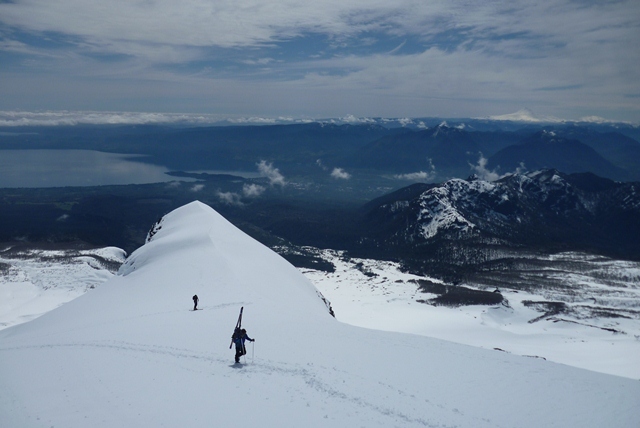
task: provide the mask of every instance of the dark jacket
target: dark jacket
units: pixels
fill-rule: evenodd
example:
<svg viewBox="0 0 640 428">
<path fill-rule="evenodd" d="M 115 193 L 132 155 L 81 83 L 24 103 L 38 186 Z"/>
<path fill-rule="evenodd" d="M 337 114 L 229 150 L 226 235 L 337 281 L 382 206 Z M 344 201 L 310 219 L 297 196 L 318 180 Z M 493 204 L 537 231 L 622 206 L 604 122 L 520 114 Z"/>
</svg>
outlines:
<svg viewBox="0 0 640 428">
<path fill-rule="evenodd" d="M 255 340 L 250 338 L 246 333 L 239 332 L 236 334 L 234 334 L 233 342 L 234 342 L 236 346 L 243 346 L 245 341 L 248 340 L 252 342 Z"/>
</svg>

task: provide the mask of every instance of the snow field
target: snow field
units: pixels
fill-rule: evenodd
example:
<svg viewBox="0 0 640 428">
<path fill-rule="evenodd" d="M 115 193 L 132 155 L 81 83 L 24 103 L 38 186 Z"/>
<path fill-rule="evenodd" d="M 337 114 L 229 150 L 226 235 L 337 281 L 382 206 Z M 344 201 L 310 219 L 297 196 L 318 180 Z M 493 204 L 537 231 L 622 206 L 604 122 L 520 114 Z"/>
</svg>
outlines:
<svg viewBox="0 0 640 428">
<path fill-rule="evenodd" d="M 0 255 L 0 264 L 5 263 L 8 267 L 0 276 L 0 329 L 31 320 L 83 294 L 88 290 L 98 286 L 113 277 L 113 273 L 100 264 L 93 256 L 97 256 L 116 263 L 124 261 L 125 255 L 123 251 L 113 246 L 94 250 L 69 251 L 37 250 L 21 252 L 12 256 Z M 10 249 L 3 249 L 4 254 Z"/>
<path fill-rule="evenodd" d="M 336 271 L 332 273 L 303 269 L 304 273 L 331 303 L 338 320 L 353 325 L 378 330 L 402 332 L 437 338 L 488 349 L 497 349 L 518 355 L 536 357 L 572 366 L 640 380 L 640 320 L 620 318 L 575 320 L 565 317 L 529 323 L 543 314 L 524 305 L 524 301 L 538 301 L 557 298 L 557 294 L 539 295 L 511 290 L 502 290 L 503 296 L 508 300 L 510 307 L 468 306 L 457 308 L 430 305 L 418 302 L 435 296 L 420 292 L 412 281 L 425 278 L 400 272 L 394 263 L 360 259 L 344 260 L 339 252 L 324 250 L 319 253 L 334 264 Z M 640 288 L 627 287 L 617 306 L 624 308 L 627 301 L 636 308 L 640 297 Z M 598 300 L 603 300 L 598 293 L 586 291 L 583 297 L 576 296 L 577 301 L 585 305 L 593 305 L 590 296 L 598 295 Z M 624 261 L 615 267 L 632 274 L 636 267 Z M 590 281 L 589 287 L 610 294 L 611 288 Z M 602 328 L 612 328 L 622 333 L 615 333 Z M 363 271 L 376 275 L 365 275 Z"/>
<path fill-rule="evenodd" d="M 102 427 L 125 426 L 148 427 L 173 426 L 206 427 L 236 424 L 271 427 L 475 427 L 630 427 L 640 419 L 640 383 L 628 379 L 582 370 L 533 358 L 526 358 L 412 334 L 378 331 L 352 326 L 332 319 L 313 285 L 300 272 L 270 250 L 243 234 L 206 205 L 194 202 L 167 215 L 154 239 L 130 256 L 118 275 L 94 290 L 30 322 L 0 330 L 0 427 Z M 248 344 L 247 365 L 234 365 L 229 341 L 240 307 L 244 307 L 243 325 L 257 342 Z M 201 311 L 192 311 L 191 295 L 199 294 Z"/>
</svg>

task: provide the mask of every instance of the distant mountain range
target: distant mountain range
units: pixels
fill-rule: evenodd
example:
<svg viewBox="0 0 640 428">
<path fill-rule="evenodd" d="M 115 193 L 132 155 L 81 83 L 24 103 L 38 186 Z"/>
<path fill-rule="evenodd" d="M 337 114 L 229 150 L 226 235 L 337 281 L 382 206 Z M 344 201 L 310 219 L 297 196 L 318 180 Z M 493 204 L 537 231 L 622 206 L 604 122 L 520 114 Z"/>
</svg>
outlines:
<svg viewBox="0 0 640 428">
<path fill-rule="evenodd" d="M 625 180 L 631 178 L 633 174 L 615 165 L 603 157 L 592 147 L 578 140 L 561 136 L 552 131 L 540 131 L 522 140 L 517 144 L 504 148 L 490 158 L 488 168 L 500 168 L 506 171 L 513 171 L 520 169 L 537 170 L 543 168 L 554 168 L 567 173 L 592 172 L 601 176 Z M 629 156 L 635 151 L 640 151 L 640 144 L 637 144 L 637 148 L 634 146 L 620 147 Z M 613 134 L 616 139 L 625 137 Z"/>
<path fill-rule="evenodd" d="M 640 259 L 640 216 L 638 197 L 640 177 L 640 148 L 638 128 L 624 124 L 532 123 L 478 119 L 450 122 L 428 120 L 382 121 L 348 124 L 320 122 L 283 125 L 194 127 L 147 125 L 16 127 L 0 133 L 0 150 L 79 149 L 142 155 L 139 161 L 163 165 L 181 175 L 202 180 L 196 187 L 189 183 L 94 188 L 24 189 L 0 189 L 0 240 L 60 241 L 80 239 L 99 245 L 115 245 L 128 250 L 139 245 L 148 224 L 167 212 L 196 198 L 210 205 L 263 241 L 279 242 L 280 237 L 295 244 L 355 251 L 371 258 L 405 259 L 425 266 L 429 263 L 476 269 L 479 263 L 506 257 L 518 257 L 522 250 L 551 252 L 577 249 L 620 258 Z M 220 175 L 220 171 L 255 171 L 262 160 L 278 169 L 285 184 L 274 186 L 267 177 Z M 336 169 L 343 172 L 338 179 L 330 173 Z"/>
<path fill-rule="evenodd" d="M 624 181 L 640 179 L 640 142 L 617 132 L 600 133 L 589 128 L 575 126 L 536 130 L 524 129 L 516 132 L 508 131 L 470 131 L 462 127 L 451 127 L 444 123 L 434 128 L 414 131 L 410 130 L 381 138 L 363 147 L 345 163 L 351 166 L 403 173 L 432 169 L 437 172 L 437 177 L 441 179 L 449 177 L 464 177 L 487 156 L 489 161 L 482 166 L 497 175 L 522 170 L 532 171 L 542 168 L 554 168 L 566 173 L 589 172 L 612 179 Z"/>
<path fill-rule="evenodd" d="M 428 172 L 430 181 L 443 181 L 453 177 L 464 178 L 481 166 L 499 175 L 524 169 L 531 171 L 542 168 L 554 168 L 566 173 L 588 172 L 619 181 L 640 180 L 640 128 L 626 124 L 547 122 L 476 119 L 445 121 L 438 119 L 380 119 L 358 120 L 354 117 L 350 122 L 331 120 L 320 122 L 250 126 L 227 126 L 193 127 L 158 125 L 90 125 L 41 127 L 31 126 L 3 128 L 9 132 L 0 132 L 0 149 L 78 149 L 130 154 L 147 155 L 141 161 L 162 165 L 173 170 L 255 170 L 256 164 L 262 160 L 272 162 L 284 172 L 315 178 L 322 174 L 318 164 L 349 169 L 379 176 Z"/>
<path fill-rule="evenodd" d="M 443 124 L 433 128 L 416 131 L 408 130 L 402 133 L 386 136 L 368 144 L 354 154 L 352 159 L 348 160 L 347 165 L 403 173 L 429 169 L 432 165 L 439 169 L 455 169 L 461 166 L 468 171 L 469 165 L 477 162 L 478 153 L 481 151 L 481 147 L 475 135 L 458 128 L 453 128 Z"/>
<path fill-rule="evenodd" d="M 547 169 L 525 174 L 511 174 L 491 183 L 471 176 L 468 180 L 453 179 L 440 184 L 417 184 L 370 202 L 364 209 L 367 226 L 373 233 L 371 247 L 386 245 L 390 253 L 405 254 L 452 264 L 475 264 L 506 257 L 515 257 L 519 251 L 564 251 L 577 250 L 621 257 L 640 257 L 640 183 L 619 183 L 587 173 L 577 174 L 565 174 L 553 169 Z"/>
</svg>

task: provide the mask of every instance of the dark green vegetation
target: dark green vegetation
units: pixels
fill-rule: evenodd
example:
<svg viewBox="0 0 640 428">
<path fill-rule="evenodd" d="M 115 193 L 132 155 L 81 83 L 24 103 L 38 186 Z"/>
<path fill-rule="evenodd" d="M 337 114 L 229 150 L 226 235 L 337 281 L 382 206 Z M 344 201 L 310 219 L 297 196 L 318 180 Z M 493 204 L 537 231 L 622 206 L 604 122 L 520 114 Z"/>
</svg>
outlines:
<svg viewBox="0 0 640 428">
<path fill-rule="evenodd" d="M 423 280 L 419 281 L 419 289 L 423 292 L 437 295 L 437 296 L 424 302 L 438 306 L 448 306 L 483 305 L 496 305 L 502 303 L 504 299 L 499 291 L 490 291 L 476 290 L 461 286 L 455 286 L 435 283 Z"/>
<path fill-rule="evenodd" d="M 210 178 L 201 190 L 193 191 L 194 183 L 182 182 L 141 185 L 29 189 L 0 189 L 0 241 L 65 242 L 80 240 L 97 245 L 108 245 L 120 247 L 130 252 L 142 245 L 152 224 L 165 214 L 178 207 L 195 200 L 199 200 L 211 206 L 246 232 L 268 245 L 280 245 L 291 239 L 296 243 L 339 248 L 341 242 L 355 240 L 358 232 L 353 226 L 356 208 L 346 203 L 334 204 L 326 201 L 310 202 L 306 197 L 301 199 L 294 196 L 288 196 L 286 190 L 276 189 L 258 198 L 235 205 L 221 200 L 220 193 L 242 192 L 242 184 L 248 182 L 263 182 L 259 180 L 245 180 L 239 177 L 221 176 L 217 179 Z"/>
</svg>

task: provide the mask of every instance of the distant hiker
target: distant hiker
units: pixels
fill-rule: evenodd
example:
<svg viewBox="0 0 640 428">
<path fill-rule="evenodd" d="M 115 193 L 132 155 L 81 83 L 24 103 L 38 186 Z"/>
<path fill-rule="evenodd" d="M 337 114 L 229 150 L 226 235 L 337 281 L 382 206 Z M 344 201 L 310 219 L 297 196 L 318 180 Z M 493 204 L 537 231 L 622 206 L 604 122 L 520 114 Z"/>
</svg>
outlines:
<svg viewBox="0 0 640 428">
<path fill-rule="evenodd" d="M 232 337 L 233 342 L 236 348 L 235 361 L 236 363 L 240 363 L 239 362 L 240 357 L 246 354 L 246 349 L 244 344 L 246 339 L 252 342 L 256 340 L 249 338 L 247 334 L 245 329 L 236 328 Z"/>
<path fill-rule="evenodd" d="M 193 299 L 194 305 L 194 309 L 192 310 L 196 311 L 197 310 L 197 306 L 199 299 L 197 295 L 194 295 L 192 299 Z"/>
</svg>

